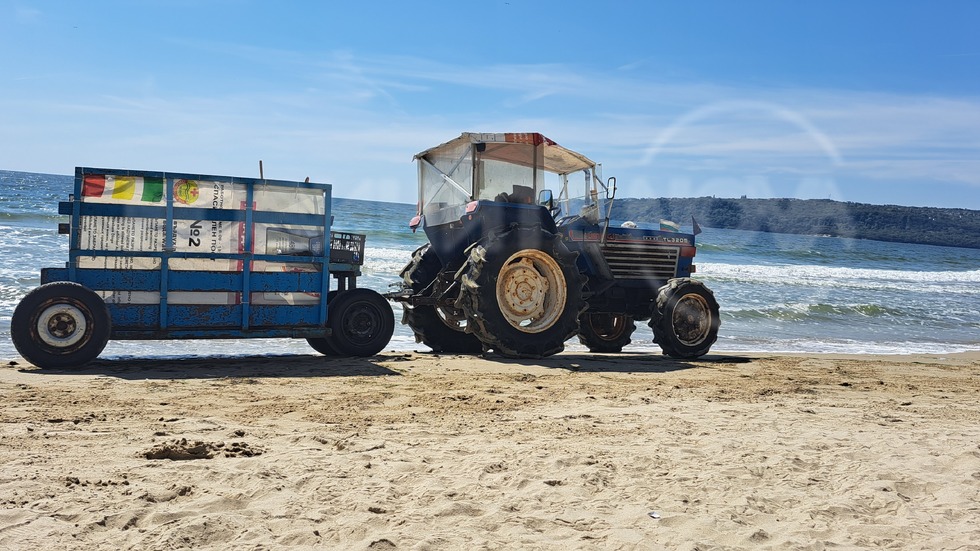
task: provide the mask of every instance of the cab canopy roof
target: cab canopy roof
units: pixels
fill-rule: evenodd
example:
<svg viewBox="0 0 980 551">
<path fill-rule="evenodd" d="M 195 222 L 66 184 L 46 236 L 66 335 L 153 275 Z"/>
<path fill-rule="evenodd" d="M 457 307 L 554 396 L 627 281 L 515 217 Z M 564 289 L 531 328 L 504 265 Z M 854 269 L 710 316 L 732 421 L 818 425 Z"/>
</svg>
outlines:
<svg viewBox="0 0 980 551">
<path fill-rule="evenodd" d="M 445 155 L 465 144 L 485 144 L 485 149 L 479 153 L 481 160 L 495 160 L 523 166 L 530 166 L 527 148 L 531 146 L 539 146 L 542 153 L 535 164 L 539 168 L 552 173 L 566 174 L 594 167 L 595 163 L 583 155 L 565 148 L 540 133 L 482 133 L 464 132 L 459 137 L 416 154 L 414 159 Z"/>
</svg>

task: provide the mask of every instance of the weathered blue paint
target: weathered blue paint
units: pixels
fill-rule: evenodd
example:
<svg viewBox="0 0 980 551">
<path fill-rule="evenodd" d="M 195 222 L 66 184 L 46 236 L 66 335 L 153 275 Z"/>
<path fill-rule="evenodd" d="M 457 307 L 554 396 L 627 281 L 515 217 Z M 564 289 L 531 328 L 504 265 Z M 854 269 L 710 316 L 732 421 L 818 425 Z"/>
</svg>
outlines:
<svg viewBox="0 0 980 551">
<path fill-rule="evenodd" d="M 321 235 L 330 236 L 332 186 L 328 184 L 179 173 L 91 168 L 76 168 L 73 196 L 59 205 L 59 213 L 71 215 L 69 258 L 64 267 L 42 269 L 41 284 L 59 281 L 76 282 L 94 291 L 158 293 L 159 301 L 150 303 L 107 303 L 112 323 L 112 339 L 323 337 L 329 335 L 327 302 L 331 276 L 338 279 L 338 286 L 354 287 L 363 259 L 363 236 L 352 234 L 334 234 L 332 241 L 345 247 L 337 252 L 342 262 L 331 262 L 331 247 L 326 242 L 319 254 L 296 256 L 280 254 L 176 252 L 174 248 L 174 220 L 244 222 L 244 251 L 252 251 L 255 224 L 282 224 L 308 226 L 322 231 Z M 81 248 L 81 216 L 108 216 L 164 220 L 166 245 L 163 251 L 120 251 Z M 96 203 L 82 200 L 85 175 L 103 175 L 160 178 L 164 181 L 165 205 L 137 205 Z M 245 185 L 246 200 L 243 210 L 187 207 L 174 208 L 174 182 L 180 179 Z M 321 191 L 324 197 L 324 212 L 317 215 L 254 210 L 254 191 L 259 185 Z M 81 267 L 79 259 L 92 256 L 159 259 L 160 269 L 106 269 Z M 193 271 L 172 269 L 170 263 L 176 259 L 208 259 L 240 262 L 239 271 Z M 215 293 L 219 296 L 232 295 L 237 299 L 231 304 L 173 304 L 174 292 Z M 253 293 L 300 293 L 307 300 L 302 304 L 257 304 L 251 298 Z M 253 272 L 252 261 L 267 261 L 287 265 L 286 272 Z M 288 265 L 307 270 L 312 265 L 315 271 L 290 271 Z"/>
</svg>

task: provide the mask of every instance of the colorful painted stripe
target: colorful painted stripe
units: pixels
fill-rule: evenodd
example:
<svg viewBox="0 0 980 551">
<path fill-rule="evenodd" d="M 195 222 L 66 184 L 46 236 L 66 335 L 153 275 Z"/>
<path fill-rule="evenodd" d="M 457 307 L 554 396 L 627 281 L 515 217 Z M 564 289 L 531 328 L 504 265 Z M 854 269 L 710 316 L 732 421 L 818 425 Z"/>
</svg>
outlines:
<svg viewBox="0 0 980 551">
<path fill-rule="evenodd" d="M 132 177 L 117 177 L 114 178 L 112 190 L 112 198 L 119 200 L 132 200 L 135 191 L 136 183 L 136 178 Z"/>
<path fill-rule="evenodd" d="M 99 175 L 87 175 L 84 177 L 83 194 L 84 197 L 101 197 L 104 193 L 106 181 L 105 180 L 105 176 Z"/>
<path fill-rule="evenodd" d="M 163 200 L 164 192 L 164 184 L 162 178 L 143 177 L 143 186 L 141 196 L 141 201 L 150 202 L 159 202 Z"/>
<path fill-rule="evenodd" d="M 145 202 L 162 202 L 164 195 L 163 178 L 102 175 L 85 175 L 82 193 L 83 197 L 109 199 L 119 201 L 132 201 L 136 199 Z"/>
</svg>

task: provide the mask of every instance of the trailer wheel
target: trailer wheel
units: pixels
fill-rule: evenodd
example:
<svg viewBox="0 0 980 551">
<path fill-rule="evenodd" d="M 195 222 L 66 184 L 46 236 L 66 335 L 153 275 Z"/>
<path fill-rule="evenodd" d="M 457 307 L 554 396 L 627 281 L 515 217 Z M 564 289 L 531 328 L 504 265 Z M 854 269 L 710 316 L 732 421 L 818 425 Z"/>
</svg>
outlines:
<svg viewBox="0 0 980 551">
<path fill-rule="evenodd" d="M 320 338 L 307 338 L 306 340 L 311 347 L 318 352 L 326 356 L 341 356 L 332 343 L 330 338 L 324 337 Z"/>
<path fill-rule="evenodd" d="M 487 347 L 506 357 L 543 357 L 562 351 L 566 340 L 578 333 L 579 315 L 585 307 L 582 291 L 585 280 L 576 265 L 576 256 L 553 234 L 536 226 L 529 228 L 516 228 L 487 238 L 483 245 L 472 247 L 462 271 L 461 290 L 457 303 L 466 314 L 469 328 Z"/>
<path fill-rule="evenodd" d="M 593 353 L 616 353 L 621 352 L 623 348 L 631 342 L 631 336 L 636 327 L 632 317 L 626 314 L 606 313 L 592 313 L 586 312 L 580 318 L 579 341 Z"/>
<path fill-rule="evenodd" d="M 403 310 L 402 323 L 409 326 L 415 335 L 416 341 L 426 345 L 435 352 L 458 354 L 479 354 L 483 349 L 483 343 L 474 335 L 466 332 L 465 315 L 457 309 L 425 305 L 410 306 L 406 304 Z M 429 243 L 414 251 L 411 262 L 401 271 L 402 278 L 414 293 L 420 293 L 431 285 L 437 278 L 442 269 L 442 264 Z"/>
<path fill-rule="evenodd" d="M 655 307 L 649 324 L 654 334 L 654 340 L 661 348 L 665 354 L 675 358 L 695 358 L 706 354 L 716 340 L 720 325 L 719 306 L 711 291 L 702 282 L 686 278 L 672 279 L 659 289 Z"/>
<path fill-rule="evenodd" d="M 380 352 L 390 341 L 394 328 L 394 317 L 390 305 L 380 294 L 370 289 L 359 288 L 340 292 L 329 307 L 329 324 L 333 332 L 329 342 L 339 355 L 356 356 L 371 356 Z"/>
<path fill-rule="evenodd" d="M 15 309 L 11 321 L 11 337 L 15 347 L 22 357 L 32 364 L 42 368 L 71 368 L 80 366 L 96 358 L 103 351 L 111 333 L 111 317 L 103 299 L 93 291 L 79 284 L 71 282 L 52 282 L 34 289 L 23 298 Z"/>
<path fill-rule="evenodd" d="M 328 356 L 340 356 L 340 354 L 333 343 L 333 335 L 329 337 L 307 338 L 307 342 L 313 349 L 322 354 Z M 338 291 L 334 290 L 329 292 L 327 296 L 328 308 L 332 305 Z"/>
</svg>

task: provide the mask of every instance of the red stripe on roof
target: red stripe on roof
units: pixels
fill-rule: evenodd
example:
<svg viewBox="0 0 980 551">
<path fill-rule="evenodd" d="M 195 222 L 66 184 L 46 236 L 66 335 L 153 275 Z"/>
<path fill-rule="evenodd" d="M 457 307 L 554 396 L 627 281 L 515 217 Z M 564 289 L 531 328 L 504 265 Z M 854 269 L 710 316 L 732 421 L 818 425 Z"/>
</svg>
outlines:
<svg viewBox="0 0 980 551">
<path fill-rule="evenodd" d="M 519 143 L 533 145 L 557 145 L 557 143 L 539 133 L 505 133 L 505 141 L 511 143 Z"/>
</svg>

